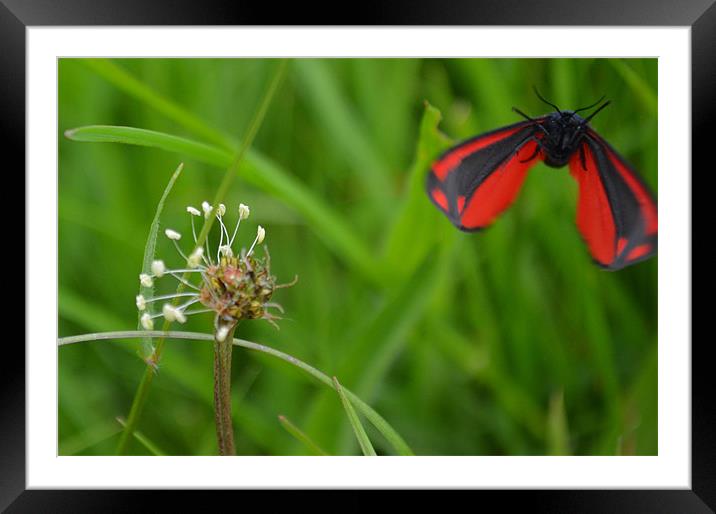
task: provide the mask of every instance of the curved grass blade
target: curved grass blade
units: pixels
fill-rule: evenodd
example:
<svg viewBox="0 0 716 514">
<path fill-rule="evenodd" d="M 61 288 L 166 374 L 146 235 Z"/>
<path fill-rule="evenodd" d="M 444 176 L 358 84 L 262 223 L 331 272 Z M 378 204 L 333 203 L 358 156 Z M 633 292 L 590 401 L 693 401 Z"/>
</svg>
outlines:
<svg viewBox="0 0 716 514">
<path fill-rule="evenodd" d="M 354 232 L 338 213 L 333 210 L 301 183 L 295 179 L 285 170 L 257 152 L 249 149 L 237 170 L 246 181 L 267 192 L 274 195 L 301 214 L 327 246 L 350 264 L 358 272 L 373 283 L 381 284 L 383 275 L 375 264 L 375 260 L 364 244 L 354 236 Z M 217 147 L 170 134 L 132 127 L 93 125 L 67 130 L 64 135 L 73 141 L 90 142 L 119 143 L 151 147 L 179 153 L 205 163 L 222 168 L 228 168 L 232 162 L 232 156 L 230 152 Z"/>
<path fill-rule="evenodd" d="M 172 175 L 158 203 L 150 228 L 144 251 L 142 267 L 142 273 L 149 274 L 152 261 L 154 260 L 156 247 L 156 241 L 159 228 L 160 217 L 166 200 L 175 183 L 184 168 L 181 162 Z M 146 360 L 153 354 L 155 349 L 150 339 L 143 339 L 142 348 L 142 358 Z M 154 286 L 146 287 L 140 284 L 139 293 L 146 298 L 150 298 L 154 296 Z M 138 312 L 137 330 L 141 330 L 141 317 L 142 313 Z M 149 313 L 153 315 L 151 304 L 148 308 Z"/>
<path fill-rule="evenodd" d="M 334 387 L 338 394 L 345 410 L 348 418 L 362 451 L 365 456 L 376 456 L 375 451 L 368 437 L 366 432 L 350 402 L 347 398 L 337 378 L 334 375 L 333 379 Z"/>
<path fill-rule="evenodd" d="M 145 103 L 164 115 L 180 124 L 195 134 L 225 149 L 232 151 L 236 150 L 235 145 L 229 136 L 209 126 L 202 120 L 144 84 L 120 66 L 108 59 L 79 59 L 80 62 L 95 72 L 110 83 L 131 96 Z"/>
<path fill-rule="evenodd" d="M 326 456 L 329 455 L 322 449 L 307 435 L 295 425 L 284 415 L 279 415 L 278 418 L 280 424 L 286 431 L 296 439 L 305 445 L 314 455 Z"/>
<path fill-rule="evenodd" d="M 58 339 L 58 346 L 94 341 L 121 339 L 140 339 L 144 337 L 175 339 L 196 340 L 213 342 L 215 335 L 192 332 L 176 331 L 117 331 L 86 334 L 66 337 Z M 342 388 L 343 392 L 357 410 L 361 412 L 386 439 L 400 456 L 415 455 L 405 441 L 386 420 L 371 407 L 346 388 Z M 330 387 L 335 389 L 335 385 L 330 377 L 308 364 L 288 354 L 264 345 L 240 339 L 234 338 L 233 344 L 237 346 L 271 355 L 301 369 L 319 381 Z"/>
<path fill-rule="evenodd" d="M 160 450 L 158 446 L 146 437 L 142 432 L 138 431 L 134 431 L 133 435 L 135 439 L 141 443 L 151 453 L 156 456 L 165 456 L 166 454 Z M 121 417 L 116 417 L 117 421 L 122 427 L 126 428 L 126 420 Z"/>
<path fill-rule="evenodd" d="M 636 73 L 629 64 L 622 59 L 607 59 L 612 66 L 621 76 L 652 115 L 657 115 L 658 103 L 657 95 L 643 77 Z"/>
<path fill-rule="evenodd" d="M 425 177 L 432 160 L 443 150 L 450 146 L 451 140 L 439 131 L 438 126 L 442 117 L 441 112 L 426 101 L 423 116 L 421 121 L 415 159 L 408 177 L 407 189 L 403 202 L 394 218 L 388 234 L 383 257 L 385 266 L 394 271 L 391 275 L 397 279 L 411 276 L 437 241 L 435 234 L 440 233 L 435 228 L 441 221 L 439 214 L 428 201 L 425 191 Z M 422 237 L 415 237 L 415 233 L 420 233 Z"/>
</svg>

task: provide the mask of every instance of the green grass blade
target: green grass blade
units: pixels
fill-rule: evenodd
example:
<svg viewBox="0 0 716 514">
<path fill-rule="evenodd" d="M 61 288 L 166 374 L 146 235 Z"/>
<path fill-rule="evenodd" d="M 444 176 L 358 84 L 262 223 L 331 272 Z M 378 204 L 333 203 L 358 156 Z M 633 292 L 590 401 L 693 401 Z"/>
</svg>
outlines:
<svg viewBox="0 0 716 514">
<path fill-rule="evenodd" d="M 286 171 L 256 151 L 249 150 L 239 166 L 239 173 L 246 181 L 267 192 L 275 195 L 302 215 L 307 222 L 327 246 L 350 264 L 353 268 L 367 279 L 375 283 L 381 283 L 382 276 L 366 246 L 355 236 L 354 232 L 341 216 Z M 85 142 L 109 142 L 152 147 L 181 154 L 211 165 L 222 168 L 230 166 L 232 159 L 231 153 L 220 148 L 177 136 L 149 130 L 131 127 L 92 125 L 69 130 L 64 133 L 71 140 Z"/>
<path fill-rule="evenodd" d="M 119 143 L 157 148 L 168 151 L 183 154 L 198 161 L 226 169 L 231 164 L 232 158 L 231 152 L 218 147 L 165 133 L 133 127 L 98 125 L 89 125 L 65 131 L 65 136 L 71 140 L 81 142 Z"/>
<path fill-rule="evenodd" d="M 300 442 L 304 444 L 313 454 L 323 456 L 329 455 L 323 450 L 316 443 L 294 424 L 284 415 L 279 415 L 278 418 L 281 425 L 287 432 Z"/>
<path fill-rule="evenodd" d="M 114 314 L 111 310 L 96 302 L 86 300 L 79 294 L 72 290 L 65 287 L 61 287 L 58 292 L 58 305 L 59 315 L 64 318 L 88 329 L 97 331 L 106 330 L 114 327 L 119 328 L 126 325 L 126 321 Z"/>
<path fill-rule="evenodd" d="M 547 435 L 550 455 L 570 455 L 569 440 L 569 435 L 567 423 L 567 419 L 564 402 L 564 391 L 553 394 L 550 400 L 548 416 L 547 420 L 548 424 Z"/>
<path fill-rule="evenodd" d="M 339 396 L 355 435 L 358 441 L 362 451 L 365 456 L 377 456 L 364 428 L 361 423 L 351 403 L 346 396 L 337 378 L 334 375 L 333 379 L 334 387 Z"/>
<path fill-rule="evenodd" d="M 335 74 L 330 73 L 325 61 L 310 59 L 299 59 L 292 62 L 296 74 L 298 85 L 307 99 L 311 112 L 315 112 L 319 121 L 330 135 L 331 143 L 336 145 L 344 156 L 346 164 L 352 168 L 357 178 L 371 194 L 371 198 L 379 201 L 382 208 L 387 206 L 388 194 L 391 190 L 387 167 L 371 142 L 356 116 L 351 111 L 351 106 L 341 93 Z"/>
<path fill-rule="evenodd" d="M 172 175 L 157 205 L 154 217 L 151 223 L 144 251 L 142 267 L 142 273 L 151 274 L 150 268 L 155 256 L 157 233 L 158 235 L 160 217 L 166 200 L 175 183 L 183 169 L 183 162 L 176 169 Z M 145 339 L 143 343 L 142 352 L 142 358 L 146 359 L 153 355 L 155 349 L 150 339 Z M 140 284 L 139 293 L 146 298 L 150 298 L 154 296 L 154 286 L 146 287 Z M 143 313 L 138 311 L 137 329 L 142 330 L 140 318 Z M 153 315 L 151 304 L 147 308 L 147 312 Z"/>
<path fill-rule="evenodd" d="M 608 61 L 616 71 L 617 71 L 643 104 L 649 111 L 651 115 L 656 115 L 658 108 L 658 99 L 656 93 L 646 81 L 643 77 L 636 73 L 626 61 L 622 59 L 608 59 Z"/>
<path fill-rule="evenodd" d="M 140 339 L 144 337 L 193 340 L 213 342 L 215 335 L 192 332 L 176 331 L 117 331 L 115 332 L 103 332 L 64 337 L 58 339 L 58 346 L 62 346 L 84 342 L 129 339 Z M 374 426 L 386 439 L 400 455 L 413 455 L 412 451 L 400 434 L 377 412 L 348 389 L 343 388 L 344 394 L 351 402 Z M 326 385 L 335 389 L 335 385 L 329 376 L 310 365 L 288 354 L 264 345 L 240 339 L 234 338 L 233 345 L 264 353 L 278 358 L 304 371 Z"/>
<path fill-rule="evenodd" d="M 134 431 L 133 434 L 135 439 L 141 443 L 151 453 L 156 456 L 165 456 L 166 454 L 160 450 L 158 446 L 154 443 L 140 431 Z M 116 417 L 117 420 L 121 426 L 126 428 L 126 421 L 121 417 Z"/>
<path fill-rule="evenodd" d="M 396 278 L 410 276 L 417 266 L 424 260 L 425 256 L 437 242 L 435 226 L 440 221 L 441 213 L 430 203 L 425 191 L 426 174 L 433 159 L 451 144 L 451 140 L 437 129 L 442 116 L 439 110 L 425 102 L 425 108 L 420 126 L 415 159 L 408 178 L 406 195 L 388 233 L 384 254 L 384 265 L 393 271 L 392 276 Z"/>
<path fill-rule="evenodd" d="M 203 121 L 173 102 L 156 92 L 134 77 L 120 66 L 108 59 L 83 59 L 78 60 L 100 76 L 124 92 L 145 103 L 172 120 L 182 125 L 193 133 L 227 150 L 234 151 L 236 145 L 228 136 L 207 125 Z"/>
</svg>

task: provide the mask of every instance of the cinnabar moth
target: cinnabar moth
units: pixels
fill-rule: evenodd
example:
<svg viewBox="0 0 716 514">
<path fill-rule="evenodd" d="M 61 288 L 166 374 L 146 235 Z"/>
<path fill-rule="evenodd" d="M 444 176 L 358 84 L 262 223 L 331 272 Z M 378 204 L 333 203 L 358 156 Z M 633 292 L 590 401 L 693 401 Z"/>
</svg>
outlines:
<svg viewBox="0 0 716 514">
<path fill-rule="evenodd" d="M 576 225 L 586 242 L 593 259 L 599 266 L 609 270 L 617 270 L 653 256 L 657 250 L 657 205 L 652 193 L 633 169 L 588 123 L 599 112 L 611 102 L 602 103 L 589 117 L 583 118 L 576 113 L 596 107 L 604 98 L 589 106 L 572 111 L 564 111 L 546 100 L 535 90 L 539 98 L 558 111 L 534 119 L 514 108 L 525 120 L 469 139 L 445 151 L 432 165 L 427 178 L 427 192 L 433 203 L 461 230 L 473 231 L 485 228 L 514 201 L 529 169 L 540 160 L 550 167 L 562 167 L 569 163 L 570 172 L 579 185 Z"/>
</svg>

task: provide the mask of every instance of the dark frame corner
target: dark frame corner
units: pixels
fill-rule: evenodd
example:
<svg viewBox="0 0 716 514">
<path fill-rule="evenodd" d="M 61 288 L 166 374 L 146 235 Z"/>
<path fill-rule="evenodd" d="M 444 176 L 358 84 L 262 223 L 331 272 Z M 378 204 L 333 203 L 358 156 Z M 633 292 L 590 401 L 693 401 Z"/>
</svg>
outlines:
<svg viewBox="0 0 716 514">
<path fill-rule="evenodd" d="M 158 0 L 147 2 L 127 0 L 121 3 L 112 0 L 48 2 L 37 0 L 0 0 L 0 67 L 3 76 L 0 81 L 1 125 L 6 149 L 15 154 L 17 167 L 25 167 L 25 31 L 28 26 L 55 25 L 273 25 L 302 21 L 307 24 L 406 25 L 629 25 L 690 26 L 692 41 L 692 167 L 706 173 L 714 164 L 706 139 L 716 111 L 716 0 L 690 0 L 683 2 L 632 0 L 604 0 L 575 7 L 571 0 L 541 0 L 527 4 L 518 0 L 461 0 L 445 10 L 443 2 L 424 0 L 413 2 L 401 1 L 383 5 L 369 1 L 349 19 L 301 4 L 278 13 L 269 5 L 208 1 L 201 2 Z M 692 490 L 599 491 L 554 491 L 488 492 L 504 505 L 529 505 L 531 510 L 551 512 L 569 505 L 572 512 L 713 512 L 716 508 L 716 405 L 710 394 L 713 384 L 708 355 L 709 339 L 696 339 L 692 347 Z M 147 493 L 25 490 L 25 387 L 24 348 L 15 345 L 12 356 L 5 355 L 5 362 L 13 362 L 1 374 L 3 423 L 0 441 L 0 508 L 13 512 L 85 512 L 112 505 L 123 510 L 146 507 Z M 162 501 L 176 497 L 176 491 L 160 495 Z"/>
</svg>

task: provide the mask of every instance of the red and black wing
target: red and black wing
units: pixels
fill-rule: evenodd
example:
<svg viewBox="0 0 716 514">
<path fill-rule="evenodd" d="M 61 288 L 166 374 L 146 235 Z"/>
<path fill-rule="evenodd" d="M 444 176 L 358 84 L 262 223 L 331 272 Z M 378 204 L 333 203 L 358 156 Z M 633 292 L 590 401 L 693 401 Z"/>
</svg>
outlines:
<svg viewBox="0 0 716 514">
<path fill-rule="evenodd" d="M 657 204 L 649 189 L 636 173 L 612 147 L 590 128 L 579 149 L 572 157 L 569 164 L 571 173 L 578 183 L 579 193 L 577 208 L 577 225 L 588 246 L 590 253 L 598 265 L 610 270 L 617 270 L 650 257 L 657 252 Z"/>
<path fill-rule="evenodd" d="M 537 141 L 543 134 L 538 125 L 541 119 L 518 123 L 472 138 L 444 152 L 433 164 L 427 178 L 427 192 L 434 204 L 461 230 L 471 231 L 485 228 L 514 201 L 529 168 L 543 157 L 538 150 Z"/>
</svg>

